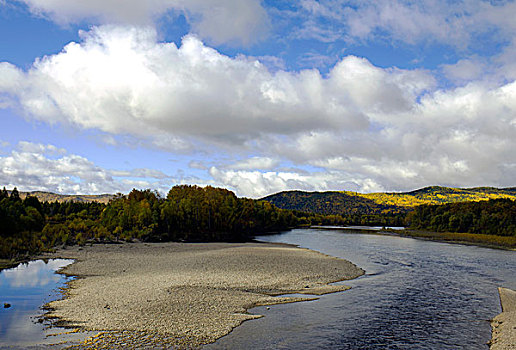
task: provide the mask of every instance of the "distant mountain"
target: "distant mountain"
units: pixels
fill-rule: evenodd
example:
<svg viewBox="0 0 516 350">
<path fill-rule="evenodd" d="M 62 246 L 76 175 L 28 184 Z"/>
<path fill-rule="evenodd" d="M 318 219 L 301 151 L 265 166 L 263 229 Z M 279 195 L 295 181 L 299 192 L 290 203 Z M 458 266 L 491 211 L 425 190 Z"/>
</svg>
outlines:
<svg viewBox="0 0 516 350">
<path fill-rule="evenodd" d="M 296 191 L 285 191 L 262 198 L 264 200 L 274 204 L 279 208 L 296 210 L 327 215 L 371 215 L 403 213 L 418 205 L 425 204 L 440 204 L 477 201 L 504 198 L 516 200 L 516 187 L 506 188 L 481 187 L 471 188 L 454 188 L 435 186 L 431 186 L 407 192 L 398 192 L 372 193 L 364 194 L 356 192 L 344 191 L 312 192 Z M 115 196 L 111 194 L 89 195 L 65 195 L 40 191 L 20 192 L 20 196 L 23 200 L 28 195 L 35 196 L 42 202 L 47 201 L 51 202 L 55 201 L 62 202 L 74 201 L 79 202 L 92 202 L 107 203 Z"/>
<path fill-rule="evenodd" d="M 423 204 L 445 204 L 449 203 L 481 201 L 485 200 L 505 198 L 516 200 L 516 188 L 504 188 L 500 189 L 491 187 L 463 188 L 453 188 L 436 186 L 432 186 L 408 192 L 402 193 L 381 193 L 359 194 L 359 196 L 373 200 L 375 203 L 393 205 L 397 206 L 412 207 Z"/>
<path fill-rule="evenodd" d="M 372 215 L 376 215 L 389 213 L 394 214 L 406 212 L 406 208 L 388 204 L 376 203 L 374 200 L 351 194 L 342 192 L 314 192 L 292 191 L 286 191 L 271 195 L 261 199 L 269 202 L 282 209 L 288 209 L 320 214 L 327 215 L 361 215 L 365 214 Z"/>
<path fill-rule="evenodd" d="M 92 202 L 107 203 L 115 196 L 110 194 L 92 195 L 67 195 L 57 194 L 49 192 L 37 191 L 30 192 L 20 192 L 20 198 L 24 199 L 28 195 L 37 197 L 42 203 L 46 201 L 51 202 L 67 202 L 71 201 L 80 202 Z"/>
<path fill-rule="evenodd" d="M 352 215 L 356 214 L 367 215 L 392 214 L 407 212 L 417 205 L 426 204 L 440 204 L 479 201 L 492 199 L 505 198 L 516 200 L 516 188 L 505 188 L 501 189 L 488 187 L 468 188 L 464 189 L 432 186 L 408 192 L 396 193 L 373 193 L 365 194 L 346 191 L 338 192 L 334 191 L 320 192 L 285 191 L 262 198 L 262 200 L 268 201 L 280 208 L 327 215 Z"/>
</svg>

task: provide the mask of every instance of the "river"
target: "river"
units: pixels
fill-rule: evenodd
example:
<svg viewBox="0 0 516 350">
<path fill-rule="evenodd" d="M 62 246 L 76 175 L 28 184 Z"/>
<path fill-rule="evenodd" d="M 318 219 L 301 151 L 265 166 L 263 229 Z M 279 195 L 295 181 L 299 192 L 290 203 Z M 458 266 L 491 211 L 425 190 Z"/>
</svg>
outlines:
<svg viewBox="0 0 516 350">
<path fill-rule="evenodd" d="M 352 261 L 367 272 L 363 277 L 343 283 L 353 288 L 345 292 L 326 295 L 315 301 L 253 308 L 250 313 L 266 315 L 260 319 L 246 322 L 225 337 L 205 348 L 210 349 L 410 349 L 488 349 L 487 343 L 491 336 L 490 320 L 501 311 L 497 289 L 498 285 L 516 290 L 516 252 L 464 245 L 443 243 L 391 236 L 351 233 L 335 230 L 307 229 L 297 229 L 283 234 L 259 237 L 260 241 L 290 243 Z"/>
<path fill-rule="evenodd" d="M 37 260 L 21 264 L 14 268 L 4 270 L 0 272 L 0 349 L 46 349 L 49 344 L 63 343 L 59 345 L 54 345 L 50 348 L 60 348 L 66 346 L 67 342 L 77 341 L 87 336 L 83 334 L 63 334 L 69 330 L 51 326 L 50 322 L 42 317 L 46 311 L 41 308 L 48 302 L 62 297 L 60 290 L 71 278 L 54 272 L 74 262 L 73 260 L 65 259 L 51 259 L 46 261 Z"/>
</svg>

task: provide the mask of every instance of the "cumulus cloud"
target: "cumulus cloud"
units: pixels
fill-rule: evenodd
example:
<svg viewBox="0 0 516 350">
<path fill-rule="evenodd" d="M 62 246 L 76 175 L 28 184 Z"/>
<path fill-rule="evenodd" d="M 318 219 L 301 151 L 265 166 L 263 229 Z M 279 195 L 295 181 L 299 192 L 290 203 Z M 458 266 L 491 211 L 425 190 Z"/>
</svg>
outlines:
<svg viewBox="0 0 516 350">
<path fill-rule="evenodd" d="M 30 261 L 25 264 L 21 264 L 12 269 L 7 269 L 2 272 L 6 284 L 11 288 L 24 288 L 45 287 L 51 283 L 58 283 L 61 278 L 58 274 L 52 273 L 57 270 L 69 264 L 65 262 L 67 260 L 59 259 L 52 259 L 46 262 L 42 260 Z"/>
<path fill-rule="evenodd" d="M 511 44 L 504 48 L 504 50 L 496 57 L 493 60 L 496 66 L 498 67 L 497 72 L 502 78 L 504 80 L 516 80 L 516 62 L 513 57 L 516 57 L 516 34 L 511 43 Z"/>
<path fill-rule="evenodd" d="M 450 80 L 456 83 L 470 82 L 482 78 L 483 75 L 487 73 L 487 68 L 485 63 L 481 59 L 471 58 L 462 59 L 454 64 L 447 64 L 442 66 L 442 69 L 446 77 Z"/>
<path fill-rule="evenodd" d="M 286 142 L 280 138 L 269 142 L 265 152 L 281 159 L 287 159 L 297 164 L 310 165 L 322 170 L 304 172 L 258 171 L 216 168 L 210 169 L 210 174 L 221 183 L 247 195 L 256 197 L 286 189 L 317 190 L 340 190 L 345 189 L 366 192 L 385 190 L 410 190 L 432 184 L 460 187 L 487 186 L 509 187 L 514 185 L 516 177 L 516 162 L 512 151 L 516 148 L 516 141 L 513 136 L 516 131 L 516 81 L 493 88 L 478 82 L 468 84 L 463 87 L 450 90 L 438 90 L 415 101 L 412 109 L 402 113 L 369 113 L 376 127 L 367 131 L 347 132 L 343 130 L 304 133 L 291 138 Z"/>
<path fill-rule="evenodd" d="M 272 171 L 266 172 L 241 170 L 243 171 L 228 170 L 212 167 L 210 173 L 216 183 L 232 189 L 239 195 L 255 198 L 261 198 L 270 194 L 279 192 L 287 189 L 292 190 L 317 191 L 338 190 L 346 189 L 351 190 L 360 190 L 368 192 L 383 190 L 383 187 L 371 179 L 354 179 L 348 174 L 336 171 L 324 171 L 311 173 L 289 172 L 280 172 Z"/>
<path fill-rule="evenodd" d="M 64 24 L 89 20 L 93 20 L 101 24 L 109 24 L 113 23 L 142 25 L 149 24 L 168 13 L 183 14 L 189 23 L 193 32 L 215 44 L 228 43 L 237 43 L 247 45 L 263 38 L 269 27 L 269 19 L 259 0 L 213 0 L 209 1 L 201 0 L 94 0 L 10 0 L 26 4 L 32 13 L 50 18 L 58 23 Z"/>
<path fill-rule="evenodd" d="M 181 7 L 190 14 L 193 32 L 215 44 L 238 42 L 247 45 L 251 44 L 264 38 L 267 34 L 271 25 L 266 11 L 262 6 L 260 0 L 220 0 L 216 1 L 194 0 L 182 0 Z"/>
<path fill-rule="evenodd" d="M 118 192 L 127 193 L 133 188 L 150 188 L 159 190 L 165 193 L 177 180 L 159 171 L 150 169 L 118 170 L 103 169 L 84 157 L 69 153 L 65 150 L 54 146 L 22 141 L 10 153 L 0 156 L 0 183 L 8 188 L 16 187 L 23 191 L 32 191 L 39 190 L 67 194 L 85 194 L 114 193 Z"/>
<path fill-rule="evenodd" d="M 326 78 L 314 69 L 295 72 L 279 71 L 272 73 L 258 61 L 242 57 L 230 58 L 205 45 L 195 36 L 186 36 L 180 48 L 172 43 L 157 43 L 155 30 L 148 27 L 122 27 L 104 26 L 83 34 L 83 43 L 69 43 L 61 53 L 37 60 L 26 73 L 7 63 L 1 63 L 0 68 L 7 78 L 0 78 L 0 95 L 15 96 L 20 106 L 32 118 L 51 123 L 65 123 L 87 129 L 94 129 L 113 134 L 128 134 L 151 139 L 162 148 L 186 149 L 200 142 L 229 146 L 245 146 L 270 134 L 289 135 L 307 131 L 336 129 L 365 130 L 370 126 L 370 119 L 364 112 L 401 112 L 411 108 L 412 99 L 433 85 L 433 80 L 426 72 L 376 68 L 364 59 L 351 56 L 342 59 Z"/>
<path fill-rule="evenodd" d="M 270 70 L 258 61 L 244 56 L 228 57 L 207 46 L 195 36 L 185 36 L 181 46 L 156 41 L 156 31 L 149 27 L 119 26 L 104 26 L 82 33 L 83 42 L 68 44 L 61 53 L 39 59 L 26 72 L 8 63 L 0 63 L 0 97 L 23 110 L 29 118 L 48 123 L 58 123 L 101 132 L 107 135 L 123 136 L 173 152 L 191 152 L 202 159 L 192 159 L 191 168 L 208 170 L 214 184 L 235 188 L 239 195 L 258 196 L 289 188 L 324 190 L 350 189 L 363 191 L 386 190 L 407 190 L 430 184 L 461 186 L 493 185 L 512 186 L 516 178 L 516 166 L 512 150 L 516 149 L 516 83 L 512 80 L 472 80 L 479 73 L 466 61 L 442 69 L 464 81 L 463 86 L 445 89 L 437 87 L 434 77 L 427 71 L 376 67 L 366 59 L 353 56 L 342 57 L 325 75 L 314 69 L 295 72 Z M 58 161 L 84 167 L 84 183 L 102 183 L 116 187 L 112 178 L 126 173 L 99 170 L 87 160 L 69 155 L 58 156 Z M 5 158 L 26 157 L 20 163 L 44 161 L 55 167 L 52 160 L 31 149 Z M 280 165 L 285 162 L 298 167 L 311 167 L 315 172 L 282 171 Z M 141 181 L 148 183 L 147 177 L 158 179 L 164 176 L 158 172 L 141 171 Z M 69 186 L 77 185 L 71 177 L 61 181 Z M 86 172 L 91 172 L 98 177 L 90 181 Z M 29 180 L 36 174 L 28 172 L 24 176 Z M 87 192 L 84 184 L 77 189 Z"/>
</svg>

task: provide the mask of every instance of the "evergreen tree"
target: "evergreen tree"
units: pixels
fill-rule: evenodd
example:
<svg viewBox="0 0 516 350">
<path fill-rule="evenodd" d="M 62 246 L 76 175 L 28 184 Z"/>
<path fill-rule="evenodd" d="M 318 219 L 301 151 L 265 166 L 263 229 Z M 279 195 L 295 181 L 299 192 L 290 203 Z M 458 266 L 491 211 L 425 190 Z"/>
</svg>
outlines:
<svg viewBox="0 0 516 350">
<path fill-rule="evenodd" d="M 14 201 L 21 201 L 21 199 L 18 191 L 16 187 L 15 186 L 11 192 L 10 199 Z"/>
<path fill-rule="evenodd" d="M 5 198 L 9 198 L 9 194 L 5 187 L 5 185 L 2 190 L 0 192 L 0 201 Z"/>
</svg>

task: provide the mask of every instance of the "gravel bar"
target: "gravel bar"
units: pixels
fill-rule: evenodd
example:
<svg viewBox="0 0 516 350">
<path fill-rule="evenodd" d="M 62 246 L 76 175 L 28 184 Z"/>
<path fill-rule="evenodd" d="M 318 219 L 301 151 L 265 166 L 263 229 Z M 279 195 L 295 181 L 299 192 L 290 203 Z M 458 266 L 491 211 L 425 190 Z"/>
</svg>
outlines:
<svg viewBox="0 0 516 350">
<path fill-rule="evenodd" d="M 60 250 L 51 257 L 76 259 L 75 263 L 63 269 L 62 273 L 79 277 L 70 283 L 64 299 L 52 302 L 48 305 L 51 309 L 48 317 L 57 319 L 59 324 L 99 333 L 74 348 L 139 349 L 163 348 L 168 349 L 196 348 L 212 342 L 228 333 L 242 322 L 262 316 L 248 314 L 247 310 L 256 306 L 310 300 L 314 297 L 281 297 L 281 295 L 297 293 L 318 295 L 346 290 L 348 286 L 328 284 L 361 276 L 365 272 L 348 261 L 328 256 L 314 251 L 281 244 L 246 243 L 127 243 L 123 244 L 96 244 L 92 246 L 76 247 Z"/>
<path fill-rule="evenodd" d="M 490 350 L 516 350 L 516 291 L 505 288 L 498 288 L 502 308 L 502 312 L 493 319 L 492 324 L 492 339 L 490 345 Z"/>
</svg>

